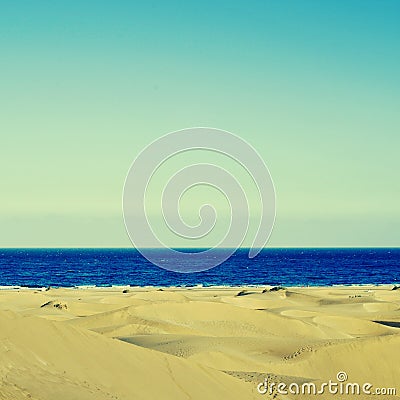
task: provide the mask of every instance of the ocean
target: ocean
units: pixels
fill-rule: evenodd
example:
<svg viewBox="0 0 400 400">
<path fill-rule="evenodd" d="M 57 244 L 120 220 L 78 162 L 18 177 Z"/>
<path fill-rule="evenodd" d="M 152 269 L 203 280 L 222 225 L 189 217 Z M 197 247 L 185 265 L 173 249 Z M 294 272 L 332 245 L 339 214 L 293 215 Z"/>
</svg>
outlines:
<svg viewBox="0 0 400 400">
<path fill-rule="evenodd" d="M 361 284 L 395 284 L 400 282 L 400 248 L 278 248 L 264 249 L 258 256 L 252 259 L 248 258 L 246 249 L 238 249 L 233 256 L 222 264 L 210 270 L 196 273 L 186 274 L 167 271 L 153 265 L 141 256 L 137 249 L 69 249 L 0 249 L 0 286 L 48 287 L 103 286 L 121 285 L 142 286 L 178 286 L 249 285 L 318 286 Z"/>
</svg>

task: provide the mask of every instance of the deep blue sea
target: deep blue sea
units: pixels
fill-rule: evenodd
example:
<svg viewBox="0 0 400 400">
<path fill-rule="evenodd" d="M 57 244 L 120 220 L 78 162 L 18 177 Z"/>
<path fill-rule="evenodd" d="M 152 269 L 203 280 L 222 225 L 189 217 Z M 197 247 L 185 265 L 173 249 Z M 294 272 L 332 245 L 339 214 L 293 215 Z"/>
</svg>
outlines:
<svg viewBox="0 0 400 400">
<path fill-rule="evenodd" d="M 400 282 L 400 248 L 314 248 L 297 248 L 265 249 L 255 258 L 249 260 L 247 250 L 240 249 L 224 263 L 210 270 L 197 273 L 185 274 L 167 271 L 153 265 L 145 259 L 134 249 L 66 249 L 0 249 L 0 286 L 57 287 L 62 286 L 69 287 L 85 285 L 105 286 L 116 285 L 149 286 L 240 285 L 290 285 L 294 286 L 313 285 L 324 286 L 336 284 L 394 284 Z"/>
</svg>

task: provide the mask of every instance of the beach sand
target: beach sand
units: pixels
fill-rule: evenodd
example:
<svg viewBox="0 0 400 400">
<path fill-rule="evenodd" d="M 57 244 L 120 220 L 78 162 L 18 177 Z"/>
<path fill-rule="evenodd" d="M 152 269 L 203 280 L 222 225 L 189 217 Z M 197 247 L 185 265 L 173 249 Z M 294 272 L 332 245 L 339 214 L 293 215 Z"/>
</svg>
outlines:
<svg viewBox="0 0 400 400">
<path fill-rule="evenodd" d="M 270 291 L 270 287 L 149 288 L 119 287 L 104 288 L 14 289 L 0 290 L 0 399 L 86 400 L 187 399 L 307 399 L 312 398 L 331 399 L 400 399 L 400 290 L 391 290 L 392 286 L 340 286 L 320 288 L 290 288 Z M 317 387 L 330 380 L 338 382 L 337 375 L 341 370 L 349 376 L 344 383 L 372 384 L 371 393 L 377 388 L 395 388 L 398 395 L 331 395 L 326 387 L 321 395 L 277 393 L 277 384 L 281 382 L 295 390 L 306 382 L 313 382 Z M 267 387 L 272 393 L 260 394 Z"/>
</svg>

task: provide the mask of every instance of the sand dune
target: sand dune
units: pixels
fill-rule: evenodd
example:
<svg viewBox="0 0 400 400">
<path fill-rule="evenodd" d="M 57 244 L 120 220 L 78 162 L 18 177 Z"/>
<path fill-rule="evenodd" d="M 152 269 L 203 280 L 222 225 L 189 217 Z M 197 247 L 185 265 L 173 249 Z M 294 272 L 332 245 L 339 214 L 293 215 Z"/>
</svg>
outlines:
<svg viewBox="0 0 400 400">
<path fill-rule="evenodd" d="M 93 332 L 44 320 L 37 317 L 22 317 L 9 313 L 0 313 L 1 335 L 1 385 L 7 387 L 6 398 L 3 391 L 0 397 L 8 400 L 25 398 L 30 394 L 33 399 L 144 399 L 167 398 L 176 399 L 197 398 L 243 398 L 253 393 L 247 384 L 220 372 L 191 363 L 186 360 L 107 338 Z"/>
<path fill-rule="evenodd" d="M 349 382 L 370 382 L 374 388 L 396 388 L 398 393 L 384 396 L 361 394 L 356 399 L 400 399 L 400 387 L 396 387 L 400 373 L 400 291 L 391 291 L 389 287 L 294 288 L 271 291 L 267 288 L 246 288 L 107 288 L 32 290 L 0 290 L 0 399 L 62 399 L 250 399 L 261 398 L 256 386 L 261 382 L 308 383 L 319 385 L 329 380 L 335 380 L 339 370 L 347 373 Z M 289 399 L 309 399 L 309 394 L 279 394 L 275 388 L 272 395 L 266 394 L 264 398 Z M 328 399 L 339 397 L 326 392 L 314 398 Z M 350 394 L 340 398 L 354 398 Z"/>
</svg>

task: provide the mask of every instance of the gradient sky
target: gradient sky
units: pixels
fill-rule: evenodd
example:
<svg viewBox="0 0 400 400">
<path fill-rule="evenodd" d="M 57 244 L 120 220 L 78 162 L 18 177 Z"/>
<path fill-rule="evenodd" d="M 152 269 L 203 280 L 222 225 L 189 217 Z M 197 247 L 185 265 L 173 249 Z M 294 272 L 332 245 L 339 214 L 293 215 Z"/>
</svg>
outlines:
<svg viewBox="0 0 400 400">
<path fill-rule="evenodd" d="M 127 171 L 134 158 L 145 145 L 168 132 L 192 126 L 211 126 L 231 131 L 251 143 L 266 161 L 275 183 L 277 198 L 277 220 L 269 246 L 400 246 L 400 1 L 210 1 L 194 2 L 172 1 L 146 2 L 122 1 L 28 1 L 8 2 L 0 0 L 0 180 L 0 247 L 39 246 L 130 246 L 123 222 L 121 208 L 122 188 Z"/>
</svg>

